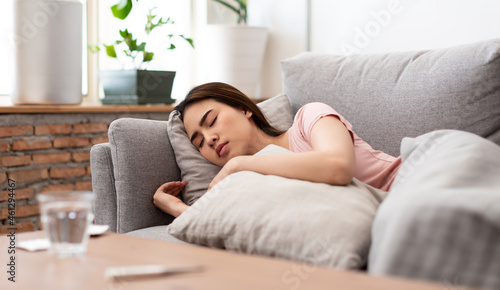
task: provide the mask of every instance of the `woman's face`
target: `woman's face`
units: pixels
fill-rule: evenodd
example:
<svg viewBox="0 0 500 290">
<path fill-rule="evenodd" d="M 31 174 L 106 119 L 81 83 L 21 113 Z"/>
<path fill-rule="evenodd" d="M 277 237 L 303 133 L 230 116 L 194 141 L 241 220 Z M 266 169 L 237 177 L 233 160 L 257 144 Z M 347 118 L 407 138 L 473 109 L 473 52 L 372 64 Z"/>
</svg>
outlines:
<svg viewBox="0 0 500 290">
<path fill-rule="evenodd" d="M 187 107 L 184 113 L 184 125 L 191 142 L 197 147 L 204 158 L 217 165 L 222 166 L 226 164 L 230 159 L 237 156 L 250 154 L 249 147 L 251 136 L 252 124 L 251 120 L 252 112 L 245 112 L 241 109 L 237 109 L 223 103 L 211 99 L 207 99 L 195 103 Z"/>
</svg>

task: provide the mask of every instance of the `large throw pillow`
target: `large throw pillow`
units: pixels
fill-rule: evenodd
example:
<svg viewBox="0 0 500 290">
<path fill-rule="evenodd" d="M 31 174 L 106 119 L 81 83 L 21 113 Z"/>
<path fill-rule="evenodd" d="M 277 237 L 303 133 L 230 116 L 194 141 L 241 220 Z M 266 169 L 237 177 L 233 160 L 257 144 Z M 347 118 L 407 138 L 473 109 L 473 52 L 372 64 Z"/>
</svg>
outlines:
<svg viewBox="0 0 500 290">
<path fill-rule="evenodd" d="M 394 275 L 417 279 L 422 279 L 480 288 L 500 289 L 500 209 L 500 147 L 492 142 L 470 133 L 452 130 L 439 130 L 413 138 L 404 138 L 401 148 L 402 165 L 387 197 L 380 207 L 373 225 L 373 242 L 370 250 L 369 273 L 381 275 Z"/>
<path fill-rule="evenodd" d="M 182 193 L 182 198 L 185 203 L 189 205 L 193 204 L 197 199 L 205 193 L 210 183 L 221 168 L 205 159 L 199 152 L 197 148 L 191 143 L 188 137 L 178 111 L 174 110 L 169 116 L 168 125 L 168 134 L 175 156 L 177 164 L 180 170 L 182 179 L 187 181 L 185 188 Z M 271 125 L 280 130 L 286 130 L 293 124 L 293 116 L 291 112 L 289 100 L 287 96 L 282 93 L 272 98 L 257 104 Z"/>
<path fill-rule="evenodd" d="M 366 264 L 370 242 L 370 234 L 372 222 L 380 202 L 385 196 L 386 192 L 371 187 L 355 180 L 347 186 L 333 186 L 322 183 L 316 183 L 245 171 L 230 175 L 217 184 L 193 205 L 171 223 L 167 228 L 171 235 L 186 242 L 251 254 L 256 254 L 276 257 L 323 266 L 347 269 L 358 269 Z M 286 154 L 291 152 L 275 145 L 269 145 L 258 153 L 262 155 Z"/>
</svg>

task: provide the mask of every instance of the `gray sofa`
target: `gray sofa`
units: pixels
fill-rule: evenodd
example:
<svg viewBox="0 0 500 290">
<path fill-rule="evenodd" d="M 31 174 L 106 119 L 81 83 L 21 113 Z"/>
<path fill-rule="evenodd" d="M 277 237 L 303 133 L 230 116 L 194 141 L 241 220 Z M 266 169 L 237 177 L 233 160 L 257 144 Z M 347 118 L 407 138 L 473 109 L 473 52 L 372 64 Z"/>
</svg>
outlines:
<svg viewBox="0 0 500 290">
<path fill-rule="evenodd" d="M 346 57 L 324 54 L 304 53 L 282 62 L 283 90 L 290 100 L 292 114 L 305 103 L 317 101 L 329 104 L 352 123 L 356 133 L 375 148 L 396 156 L 403 154 L 404 169 L 378 210 L 373 222 L 372 235 L 367 271 L 375 275 L 393 275 L 435 281 L 453 286 L 464 285 L 477 287 L 500 288 L 500 186 L 495 179 L 500 179 L 500 154 L 500 115 L 500 39 L 486 41 L 438 50 L 350 56 Z M 164 182 L 182 179 L 167 133 L 167 122 L 135 119 L 120 119 L 113 122 L 109 129 L 109 143 L 94 145 L 91 151 L 92 182 L 97 198 L 95 206 L 96 223 L 110 225 L 111 231 L 175 242 L 183 242 L 171 236 L 164 228 L 174 219 L 156 208 L 152 201 L 153 192 Z M 443 131 L 402 142 L 404 137 L 415 137 L 440 129 L 452 129 L 475 133 L 474 137 L 466 136 L 462 147 L 463 136 L 455 132 Z M 449 134 L 454 144 L 453 148 L 442 145 Z M 479 144 L 466 149 L 473 155 L 460 154 L 469 143 Z M 481 176 L 467 179 L 469 172 L 480 172 Z M 468 166 L 463 171 L 448 169 Z M 463 184 L 454 189 L 454 184 Z"/>
</svg>

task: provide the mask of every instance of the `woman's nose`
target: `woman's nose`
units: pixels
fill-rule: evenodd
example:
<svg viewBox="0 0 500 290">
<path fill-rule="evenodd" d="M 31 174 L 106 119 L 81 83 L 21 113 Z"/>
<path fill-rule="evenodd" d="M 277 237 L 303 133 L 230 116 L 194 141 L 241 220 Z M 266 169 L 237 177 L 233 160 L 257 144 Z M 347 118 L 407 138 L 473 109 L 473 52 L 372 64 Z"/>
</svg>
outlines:
<svg viewBox="0 0 500 290">
<path fill-rule="evenodd" d="M 213 148 L 215 146 L 217 139 L 217 137 L 215 136 L 210 137 L 208 138 L 208 142 L 209 146 Z"/>
</svg>

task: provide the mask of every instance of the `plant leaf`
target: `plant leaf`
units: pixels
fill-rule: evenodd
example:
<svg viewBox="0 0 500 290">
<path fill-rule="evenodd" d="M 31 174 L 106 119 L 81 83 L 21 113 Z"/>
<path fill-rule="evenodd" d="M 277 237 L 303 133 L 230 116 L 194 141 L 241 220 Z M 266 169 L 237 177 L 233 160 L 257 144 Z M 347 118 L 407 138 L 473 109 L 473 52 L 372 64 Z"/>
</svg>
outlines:
<svg viewBox="0 0 500 290">
<path fill-rule="evenodd" d="M 237 0 L 237 1 L 239 4 L 239 14 L 238 23 L 239 25 L 242 21 L 245 25 L 247 22 L 247 7 L 246 0 Z"/>
<path fill-rule="evenodd" d="M 134 51 L 137 50 L 137 39 L 134 39 L 132 33 L 129 33 L 127 28 L 125 31 L 120 30 L 120 34 L 123 38 L 124 42 L 126 43 L 130 51 Z"/>
<path fill-rule="evenodd" d="M 179 35 L 179 36 L 189 43 L 192 48 L 196 48 L 194 47 L 194 43 L 192 39 L 191 38 L 187 38 L 183 36 L 185 35 Z"/>
<path fill-rule="evenodd" d="M 121 1 L 117 4 L 112 6 L 111 9 L 113 16 L 122 20 L 126 18 L 129 14 L 132 8 L 133 4 L 132 5 L 132 0 L 119 0 Z"/>
<path fill-rule="evenodd" d="M 148 62 L 152 60 L 154 56 L 154 53 L 150 52 L 148 52 L 144 51 L 143 53 L 144 57 L 143 55 L 143 60 L 144 62 Z"/>
<path fill-rule="evenodd" d="M 127 42 L 130 51 L 136 51 L 137 49 L 137 39 L 131 39 L 130 43 Z"/>
<path fill-rule="evenodd" d="M 168 16 L 167 20 L 164 21 L 163 22 L 161 17 L 159 23 L 164 24 L 168 24 L 171 20 L 170 16 L 169 18 Z"/>
<path fill-rule="evenodd" d="M 127 29 L 124 31 L 121 30 L 119 31 L 121 36 L 125 39 L 129 37 L 130 35 L 131 37 L 131 33 L 128 32 L 128 29 Z"/>
<path fill-rule="evenodd" d="M 169 23 L 170 21 L 173 25 L 173 21 L 170 20 L 170 16 L 167 20 L 164 21 L 163 18 L 160 18 L 155 24 L 153 21 L 156 16 L 154 16 L 148 23 L 146 27 L 146 31 L 148 35 L 153 29 L 157 27 L 162 26 Z"/>
<path fill-rule="evenodd" d="M 109 45 L 111 46 L 104 45 L 106 48 L 106 53 L 109 57 L 116 58 L 117 56 L 114 45 Z"/>
<path fill-rule="evenodd" d="M 147 43 L 143 42 L 141 44 L 137 46 L 136 50 L 139 51 L 145 51 L 145 48 L 146 44 Z"/>
<path fill-rule="evenodd" d="M 167 49 L 172 50 L 173 50 L 177 47 L 173 44 L 170 44 L 170 47 Z"/>
</svg>

